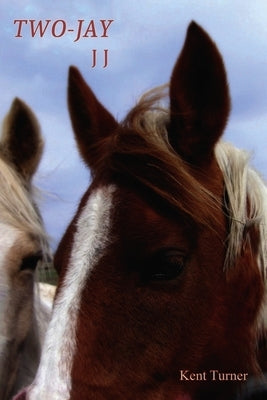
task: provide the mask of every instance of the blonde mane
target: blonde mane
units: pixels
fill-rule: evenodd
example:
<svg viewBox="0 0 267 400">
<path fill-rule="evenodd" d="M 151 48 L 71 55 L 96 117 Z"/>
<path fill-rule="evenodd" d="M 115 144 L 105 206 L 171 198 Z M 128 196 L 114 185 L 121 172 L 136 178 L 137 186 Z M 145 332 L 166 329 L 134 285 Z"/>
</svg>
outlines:
<svg viewBox="0 0 267 400">
<path fill-rule="evenodd" d="M 226 212 L 230 223 L 230 227 L 225 260 L 225 270 L 231 267 L 241 252 L 245 230 L 253 224 L 258 228 L 260 236 L 260 242 L 258 258 L 258 264 L 264 278 L 267 282 L 267 229 L 266 225 L 267 221 L 267 189 L 262 179 L 257 172 L 252 169 L 249 165 L 249 158 L 247 153 L 234 147 L 233 145 L 220 141 L 216 147 L 215 153 L 217 161 L 224 177 L 225 189 L 227 201 L 224 199 Z M 125 127 L 129 127 L 138 132 L 151 143 L 162 149 L 162 152 L 169 152 L 170 156 L 170 162 L 173 162 L 173 151 L 168 141 L 168 134 L 169 112 L 168 108 L 161 106 L 160 103 L 166 97 L 168 85 L 164 85 L 151 90 L 144 94 L 138 103 L 129 113 L 123 123 Z M 213 208 L 221 204 L 221 199 L 217 199 L 203 188 L 195 194 L 199 199 L 207 199 Z M 175 156 L 181 170 L 180 157 Z"/>
<path fill-rule="evenodd" d="M 216 146 L 216 157 L 223 174 L 226 192 L 227 193 L 228 211 L 230 222 L 230 229 L 226 259 L 226 265 L 231 265 L 236 258 L 240 253 L 245 230 L 254 224 L 258 229 L 260 236 L 260 241 L 258 259 L 259 267 L 265 280 L 267 279 L 267 189 L 263 180 L 258 173 L 249 166 L 249 156 L 246 152 L 236 148 L 232 144 L 221 142 Z"/>
<path fill-rule="evenodd" d="M 5 224 L 10 225 L 19 230 L 35 236 L 36 239 L 39 240 L 43 253 L 44 257 L 50 258 L 50 253 L 48 241 L 39 212 L 32 199 L 33 193 L 29 192 L 21 179 L 17 175 L 13 169 L 0 157 L 0 212 L 1 222 Z"/>
</svg>

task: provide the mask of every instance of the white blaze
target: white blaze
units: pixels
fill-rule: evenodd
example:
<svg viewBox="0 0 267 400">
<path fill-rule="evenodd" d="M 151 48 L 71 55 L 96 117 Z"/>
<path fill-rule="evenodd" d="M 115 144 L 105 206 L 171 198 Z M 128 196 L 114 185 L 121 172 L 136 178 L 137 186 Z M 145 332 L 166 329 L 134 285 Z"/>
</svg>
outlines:
<svg viewBox="0 0 267 400">
<path fill-rule="evenodd" d="M 47 333 L 42 353 L 40 365 L 35 380 L 29 390 L 27 400 L 68 400 L 70 396 L 71 386 L 71 372 L 73 360 L 76 348 L 75 333 L 77 322 L 77 316 L 80 305 L 82 293 L 89 275 L 95 265 L 103 254 L 109 239 L 110 216 L 112 204 L 112 195 L 114 191 L 114 185 L 97 189 L 91 194 L 79 217 L 72 250 L 68 267 L 63 284 L 56 299 L 52 316 Z"/>
</svg>

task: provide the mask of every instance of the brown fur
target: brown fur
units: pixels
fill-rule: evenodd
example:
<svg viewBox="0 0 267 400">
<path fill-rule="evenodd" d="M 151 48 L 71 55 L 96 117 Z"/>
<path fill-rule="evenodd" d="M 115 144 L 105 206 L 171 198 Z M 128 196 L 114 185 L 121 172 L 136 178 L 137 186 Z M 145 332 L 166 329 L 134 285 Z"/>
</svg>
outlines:
<svg viewBox="0 0 267 400">
<path fill-rule="evenodd" d="M 109 245 L 92 272 L 83 291 L 76 330 L 77 344 L 72 370 L 71 400 L 78 400 L 82 398 L 128 400 L 177 400 L 185 394 L 192 400 L 229 400 L 234 399 L 241 385 L 237 382 L 185 382 L 179 380 L 179 371 L 189 369 L 192 373 L 217 369 L 222 372 L 246 372 L 251 377 L 262 374 L 257 352 L 259 316 L 264 297 L 264 281 L 257 260 L 261 237 L 255 225 L 244 235 L 240 252 L 232 260 L 231 268 L 224 270 L 230 222 L 225 195 L 224 178 L 215 158 L 215 147 L 226 123 L 230 106 L 226 75 L 220 54 L 208 35 L 193 22 L 189 27 L 184 47 L 172 73 L 170 88 L 170 115 L 164 111 L 159 131 L 150 130 L 152 123 L 147 122 L 147 111 L 151 112 L 150 101 L 137 105 L 122 124 L 118 124 L 96 98 L 75 68 L 70 68 L 69 91 L 69 108 L 75 134 L 82 157 L 93 172 L 93 183 L 83 198 L 77 213 L 60 244 L 56 256 L 56 265 L 60 274 L 60 286 L 67 270 L 78 220 L 85 203 L 94 189 L 109 184 L 116 184 L 112 213 L 112 222 Z M 158 281 L 149 280 L 147 272 L 155 266 L 168 249 L 176 249 L 184 267 L 181 273 L 174 279 Z"/>
<path fill-rule="evenodd" d="M 185 43 L 181 53 L 175 65 L 171 79 L 170 102 L 170 111 L 171 115 L 170 126 L 170 141 L 173 147 L 176 148 L 184 159 L 195 164 L 208 163 L 213 155 L 212 151 L 216 142 L 222 134 L 227 120 L 230 108 L 230 100 L 225 69 L 222 58 L 215 44 L 209 37 L 205 31 L 201 29 L 198 25 L 192 22 L 189 27 Z"/>
<path fill-rule="evenodd" d="M 13 102 L 10 110 L 4 122 L 0 150 L 5 159 L 13 164 L 26 181 L 28 181 L 34 174 L 40 161 L 43 150 L 43 140 L 41 136 L 38 122 L 35 116 L 29 107 L 24 102 L 17 98 Z"/>
</svg>

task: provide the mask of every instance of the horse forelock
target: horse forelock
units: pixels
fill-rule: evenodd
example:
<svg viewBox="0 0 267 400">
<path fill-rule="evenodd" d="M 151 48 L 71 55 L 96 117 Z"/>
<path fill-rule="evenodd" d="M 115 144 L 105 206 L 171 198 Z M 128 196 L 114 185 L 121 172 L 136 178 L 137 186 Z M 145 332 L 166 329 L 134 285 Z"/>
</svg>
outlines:
<svg viewBox="0 0 267 400">
<path fill-rule="evenodd" d="M 195 168 L 187 164 L 175 151 L 169 143 L 168 127 L 169 123 L 169 110 L 158 103 L 165 97 L 166 84 L 149 92 L 142 97 L 140 101 L 129 113 L 113 136 L 106 147 L 109 153 L 103 165 L 103 169 L 109 169 L 115 178 L 122 179 L 127 182 L 133 181 L 165 203 L 175 211 L 182 212 L 195 222 L 215 230 L 221 222 L 216 220 L 221 206 L 221 199 L 197 181 L 191 171 Z"/>
<path fill-rule="evenodd" d="M 169 205 L 186 213 L 195 221 L 209 227 L 214 228 L 212 220 L 219 208 L 224 207 L 230 227 L 227 244 L 225 263 L 225 270 L 232 266 L 240 253 L 244 239 L 244 232 L 251 224 L 259 229 L 259 239 L 258 263 L 265 280 L 267 280 L 267 242 L 266 238 L 267 208 L 267 191 L 264 181 L 249 165 L 249 157 L 246 152 L 238 149 L 232 145 L 221 141 L 216 145 L 215 156 L 222 173 L 226 195 L 224 199 L 219 199 L 196 180 L 188 171 L 188 166 L 171 147 L 168 138 L 169 110 L 160 104 L 166 97 L 168 85 L 163 85 L 145 93 L 137 104 L 128 114 L 121 125 L 127 130 L 116 135 L 115 139 L 113 163 L 118 171 L 124 170 L 165 200 Z"/>
<path fill-rule="evenodd" d="M 43 255 L 44 264 L 49 261 L 51 257 L 50 253 L 48 237 L 44 229 L 42 219 L 34 200 L 34 189 L 32 186 L 27 188 L 23 180 L 19 178 L 15 171 L 0 157 L 0 185 L 1 189 L 0 194 L 0 208 L 1 222 L 7 225 L 11 226 L 19 231 L 27 233 L 39 242 Z"/>
</svg>

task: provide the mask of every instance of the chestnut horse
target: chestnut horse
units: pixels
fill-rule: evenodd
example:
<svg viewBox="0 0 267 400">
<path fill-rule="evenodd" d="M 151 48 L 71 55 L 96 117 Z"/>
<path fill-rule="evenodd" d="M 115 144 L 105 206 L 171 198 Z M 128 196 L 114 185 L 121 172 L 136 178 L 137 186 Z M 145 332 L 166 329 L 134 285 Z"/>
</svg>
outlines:
<svg viewBox="0 0 267 400">
<path fill-rule="evenodd" d="M 34 286 L 34 278 L 37 265 L 43 268 L 49 260 L 50 254 L 47 237 L 37 208 L 34 201 L 32 177 L 39 163 L 42 154 L 43 144 L 37 121 L 31 110 L 20 99 L 15 99 L 9 112 L 4 122 L 2 136 L 0 142 L 0 396 L 1 400 L 7 400 L 20 389 L 32 381 L 39 363 L 42 342 L 45 328 L 50 318 L 51 306 L 39 298 L 39 288 Z"/>
<path fill-rule="evenodd" d="M 266 189 L 260 177 L 248 165 L 247 156 L 241 151 L 220 141 L 230 111 L 230 101 L 225 69 L 218 48 L 200 26 L 193 22 L 189 26 L 184 46 L 172 73 L 169 89 L 169 110 L 159 105 L 162 89 L 156 89 L 145 95 L 120 125 L 97 99 L 76 68 L 70 67 L 69 84 L 69 109 L 77 143 L 82 157 L 91 170 L 92 181 L 56 252 L 55 265 L 60 276 L 58 289 L 37 375 L 32 385 L 17 396 L 15 400 L 165 400 L 234 399 L 255 379 L 261 379 L 266 363 L 264 358 L 266 329 L 264 301 L 266 280 Z M 262 391 L 266 394 L 264 383 Z"/>
</svg>

